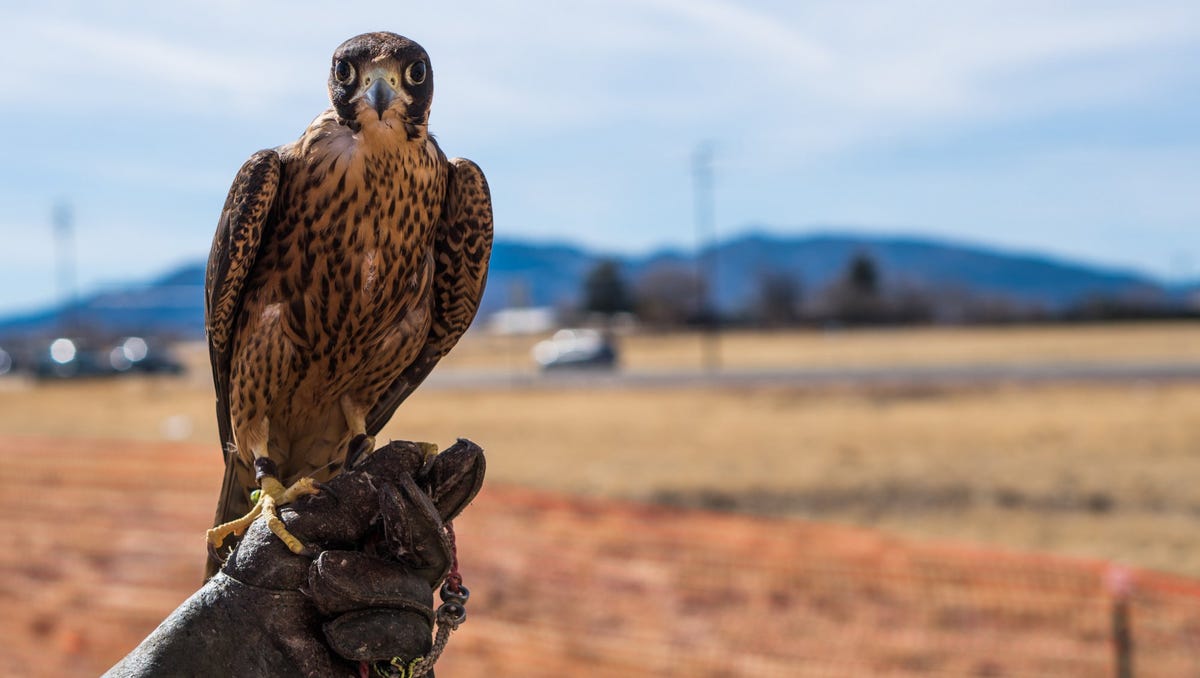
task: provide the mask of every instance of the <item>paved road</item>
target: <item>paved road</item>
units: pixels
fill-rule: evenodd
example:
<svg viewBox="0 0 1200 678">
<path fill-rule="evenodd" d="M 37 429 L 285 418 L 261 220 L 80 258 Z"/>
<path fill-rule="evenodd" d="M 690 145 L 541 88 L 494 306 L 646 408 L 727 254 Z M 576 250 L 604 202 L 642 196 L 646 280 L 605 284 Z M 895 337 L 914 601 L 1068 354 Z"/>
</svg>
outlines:
<svg viewBox="0 0 1200 678">
<path fill-rule="evenodd" d="M 806 368 L 777 370 L 721 370 L 713 372 L 697 370 L 643 371 L 565 371 L 548 373 L 501 371 L 435 371 L 426 384 L 429 388 L 488 389 L 522 389 L 580 387 L 612 388 L 776 385 L 801 387 L 850 386 L 963 386 L 1013 383 L 1080 382 L 1155 382 L 1200 381 L 1200 363 L 1059 363 L 1053 364 L 998 365 L 989 364 L 936 366 Z"/>
</svg>

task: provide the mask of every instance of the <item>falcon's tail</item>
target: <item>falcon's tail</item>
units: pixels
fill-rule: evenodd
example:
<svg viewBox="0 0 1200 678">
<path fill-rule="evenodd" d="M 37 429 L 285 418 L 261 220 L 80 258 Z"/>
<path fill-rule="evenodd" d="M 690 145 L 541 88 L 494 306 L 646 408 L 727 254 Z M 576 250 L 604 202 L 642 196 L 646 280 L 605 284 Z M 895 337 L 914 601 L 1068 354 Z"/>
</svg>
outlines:
<svg viewBox="0 0 1200 678">
<path fill-rule="evenodd" d="M 225 445 L 224 453 L 226 462 L 225 471 L 214 518 L 214 526 L 234 520 L 246 514 L 250 509 L 248 488 L 254 486 L 254 473 L 251 467 L 240 458 L 235 445 L 231 442 Z M 206 566 L 205 579 L 211 578 L 220 569 L 220 564 L 210 556 Z"/>
</svg>

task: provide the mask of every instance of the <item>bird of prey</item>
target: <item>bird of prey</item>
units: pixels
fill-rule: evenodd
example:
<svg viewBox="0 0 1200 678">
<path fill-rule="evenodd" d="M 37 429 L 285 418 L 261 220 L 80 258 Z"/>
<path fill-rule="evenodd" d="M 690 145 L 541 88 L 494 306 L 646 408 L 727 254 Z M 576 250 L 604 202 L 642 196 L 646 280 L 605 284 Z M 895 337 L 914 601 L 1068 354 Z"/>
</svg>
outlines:
<svg viewBox="0 0 1200 678">
<path fill-rule="evenodd" d="M 206 327 L 216 391 L 216 409 L 226 468 L 213 528 L 207 535 L 213 551 L 230 535 L 239 535 L 258 514 L 265 513 L 272 530 L 297 554 L 307 550 L 278 520 L 277 507 L 320 488 L 351 456 L 373 449 L 375 435 L 457 341 L 474 318 L 485 285 L 492 240 L 492 211 L 488 185 L 478 165 L 462 158 L 448 160 L 427 128 L 434 81 L 428 55 L 420 45 L 394 33 L 378 32 L 352 37 L 334 51 L 328 82 L 332 106 L 313 121 L 296 142 L 254 154 L 239 170 L 221 213 L 208 263 L 206 283 Z M 260 486 L 258 503 L 251 507 L 251 492 Z"/>
</svg>

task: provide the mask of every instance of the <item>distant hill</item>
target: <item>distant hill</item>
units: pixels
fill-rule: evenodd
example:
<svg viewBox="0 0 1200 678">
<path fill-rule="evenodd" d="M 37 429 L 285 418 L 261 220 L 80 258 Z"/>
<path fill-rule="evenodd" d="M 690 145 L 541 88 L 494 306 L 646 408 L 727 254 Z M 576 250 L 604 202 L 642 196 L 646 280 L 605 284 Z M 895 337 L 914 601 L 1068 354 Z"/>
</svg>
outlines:
<svg viewBox="0 0 1200 678">
<path fill-rule="evenodd" d="M 53 307 L 0 319 L 0 337 L 45 335 L 57 332 L 66 325 L 87 328 L 89 332 L 114 335 L 164 335 L 179 338 L 198 338 L 203 336 L 204 278 L 204 263 L 186 265 L 148 282 L 121 285 L 84 297 L 76 304 Z"/>
<path fill-rule="evenodd" d="M 889 238 L 832 234 L 801 237 L 746 236 L 723 244 L 717 248 L 718 302 L 723 312 L 733 311 L 752 300 L 760 277 L 765 272 L 797 274 L 806 290 L 819 290 L 841 275 L 852 255 L 865 252 L 877 262 L 884 287 L 903 285 L 936 289 L 953 288 L 981 296 L 1005 298 L 1017 303 L 1057 311 L 1094 297 L 1156 296 L 1166 293 L 1160 282 L 1134 272 L 1096 267 L 1034 254 L 1007 253 L 982 247 L 911 237 Z"/>
<path fill-rule="evenodd" d="M 1094 298 L 1165 301 L 1179 296 L 1186 286 L 1169 290 L 1156 279 L 1130 271 L 1097 267 L 1035 254 L 1015 254 L 982 247 L 916 237 L 881 237 L 832 233 L 791 237 L 750 234 L 723 242 L 714 249 L 717 266 L 716 300 L 723 313 L 735 313 L 755 300 L 763 274 L 792 275 L 806 291 L 820 290 L 838 278 L 852 256 L 864 252 L 876 261 L 884 287 L 899 285 L 927 289 L 950 289 L 1056 312 Z M 69 309 L 50 308 L 0 320 L 0 336 L 53 333 L 67 314 L 79 323 L 112 334 L 150 333 L 197 338 L 203 336 L 203 262 L 181 267 L 149 282 L 124 286 L 88 296 Z M 659 267 L 695 267 L 693 254 L 666 250 L 643 256 L 611 256 L 570 245 L 499 239 L 494 246 L 487 291 L 480 310 L 482 317 L 513 304 L 570 308 L 580 301 L 582 283 L 589 270 L 604 258 L 617 258 L 625 275 L 633 282 Z"/>
<path fill-rule="evenodd" d="M 902 285 L 915 288 L 952 289 L 979 296 L 1006 299 L 1018 304 L 1054 312 L 1093 298 L 1167 299 L 1170 294 L 1160 282 L 1135 272 L 1091 266 L 1034 254 L 1008 253 L 982 247 L 914 237 L 900 238 L 831 234 L 787 237 L 752 234 L 725 241 L 715 248 L 717 303 L 722 313 L 734 313 L 755 301 L 763 274 L 791 275 L 808 291 L 820 290 L 839 278 L 854 255 L 865 252 L 877 262 L 884 287 Z M 484 308 L 490 311 L 506 306 L 515 290 L 536 305 L 569 306 L 579 302 L 584 275 L 605 256 L 572 247 L 509 243 L 496 245 Z M 643 257 L 617 257 L 627 278 L 633 282 L 658 267 L 695 267 L 694 254 L 666 249 Z M 701 256 L 713 257 L 713 250 L 705 250 Z"/>
<path fill-rule="evenodd" d="M 603 256 L 569 244 L 549 244 L 503 239 L 498 239 L 494 244 L 490 263 L 488 283 L 480 310 L 482 316 L 510 306 L 546 306 L 557 307 L 573 305 L 579 298 L 581 284 L 588 272 Z"/>
</svg>

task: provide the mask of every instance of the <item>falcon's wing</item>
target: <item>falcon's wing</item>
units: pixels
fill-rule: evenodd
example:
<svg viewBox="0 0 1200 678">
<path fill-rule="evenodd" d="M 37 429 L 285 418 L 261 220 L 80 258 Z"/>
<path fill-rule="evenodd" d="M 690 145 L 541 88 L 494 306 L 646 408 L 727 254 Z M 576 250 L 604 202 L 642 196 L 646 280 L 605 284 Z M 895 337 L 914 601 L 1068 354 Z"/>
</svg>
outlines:
<svg viewBox="0 0 1200 678">
<path fill-rule="evenodd" d="M 231 491 L 235 490 L 232 476 L 234 465 L 230 452 L 233 435 L 230 411 L 230 377 L 234 335 L 242 304 L 243 294 L 266 234 L 270 232 L 273 208 L 281 174 L 281 159 L 275 150 L 263 150 L 255 154 L 241 167 L 230 189 L 219 220 L 208 262 L 206 276 L 205 321 L 216 396 L 216 408 L 220 437 L 227 468 L 218 508 L 218 521 Z"/>
<path fill-rule="evenodd" d="M 445 199 L 434 245 L 433 318 L 426 344 L 419 356 L 397 379 L 370 412 L 366 421 L 368 434 L 374 436 L 382 429 L 397 408 L 425 379 L 436 364 L 456 343 L 474 319 L 485 287 L 493 235 L 493 219 L 490 192 L 485 178 L 479 167 L 469 160 L 457 158 L 451 160 Z"/>
</svg>

